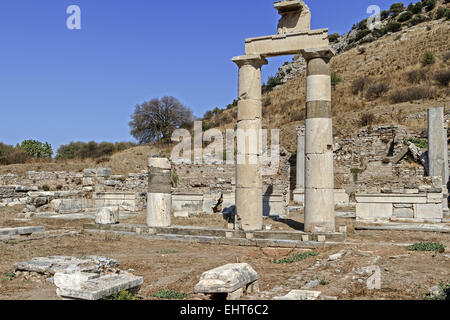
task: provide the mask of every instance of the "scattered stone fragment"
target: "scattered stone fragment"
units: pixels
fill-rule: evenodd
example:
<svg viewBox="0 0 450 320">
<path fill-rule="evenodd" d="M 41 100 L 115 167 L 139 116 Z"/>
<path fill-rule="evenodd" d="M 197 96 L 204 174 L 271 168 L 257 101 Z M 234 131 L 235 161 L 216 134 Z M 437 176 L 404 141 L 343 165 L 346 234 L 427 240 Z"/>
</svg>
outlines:
<svg viewBox="0 0 450 320">
<path fill-rule="evenodd" d="M 107 207 L 97 208 L 95 219 L 95 223 L 98 224 L 106 225 L 111 224 L 117 224 L 119 221 L 119 206 L 115 206 L 113 207 Z"/>
<path fill-rule="evenodd" d="M 317 300 L 321 293 L 320 291 L 299 290 L 291 290 L 287 295 L 279 297 L 274 297 L 274 300 Z"/>
</svg>

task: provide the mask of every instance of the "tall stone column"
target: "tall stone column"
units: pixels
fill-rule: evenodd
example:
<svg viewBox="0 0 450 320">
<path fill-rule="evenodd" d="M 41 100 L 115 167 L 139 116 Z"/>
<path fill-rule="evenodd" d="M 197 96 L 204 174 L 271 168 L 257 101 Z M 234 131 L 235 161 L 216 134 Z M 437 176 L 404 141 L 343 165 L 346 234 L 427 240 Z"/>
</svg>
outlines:
<svg viewBox="0 0 450 320">
<path fill-rule="evenodd" d="M 148 162 L 149 172 L 147 206 L 147 225 L 150 227 L 167 227 L 171 225 L 172 202 L 171 187 L 171 166 L 170 161 L 166 158 L 158 158 L 149 158 Z"/>
<path fill-rule="evenodd" d="M 305 127 L 297 127 L 297 143 L 296 166 L 296 187 L 293 193 L 293 200 L 299 204 L 304 205 L 305 181 Z"/>
<path fill-rule="evenodd" d="M 443 189 L 443 208 L 444 214 L 449 212 L 447 196 L 448 197 L 447 185 L 448 179 L 448 158 L 447 135 L 446 131 L 444 129 L 444 108 L 428 108 L 428 161 L 429 165 L 428 172 L 430 177 L 437 176 L 442 177 Z"/>
<path fill-rule="evenodd" d="M 332 130 L 331 91 L 330 60 L 335 54 L 329 46 L 313 49 L 307 49 L 300 51 L 307 62 L 307 86 L 306 109 L 307 109 L 305 147 L 305 232 L 335 232 L 334 197 L 333 139 Z"/>
<path fill-rule="evenodd" d="M 262 230 L 263 217 L 262 180 L 260 162 L 261 147 L 260 140 L 260 133 L 262 116 L 261 89 L 261 69 L 262 65 L 267 64 L 267 60 L 258 55 L 246 55 L 233 58 L 233 62 L 237 64 L 239 68 L 238 105 L 237 132 L 236 187 L 236 218 L 237 225 L 241 230 L 248 231 Z"/>
</svg>

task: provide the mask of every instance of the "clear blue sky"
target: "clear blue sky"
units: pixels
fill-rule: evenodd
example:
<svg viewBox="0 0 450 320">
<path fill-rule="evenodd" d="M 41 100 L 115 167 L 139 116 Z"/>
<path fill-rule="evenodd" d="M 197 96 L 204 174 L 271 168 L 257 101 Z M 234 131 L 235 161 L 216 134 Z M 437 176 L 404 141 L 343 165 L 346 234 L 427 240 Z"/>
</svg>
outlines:
<svg viewBox="0 0 450 320">
<path fill-rule="evenodd" d="M 168 1 L 136 0 L 0 0 L 0 141 L 13 145 L 27 138 L 50 142 L 56 151 L 59 145 L 75 141 L 131 141 L 128 124 L 135 105 L 155 97 L 172 95 L 191 108 L 198 117 L 214 107 L 224 107 L 237 96 L 237 68 L 231 61 L 232 56 L 244 54 L 244 38 L 274 34 L 279 16 L 273 8 L 273 0 L 230 0 L 222 1 L 200 0 L 174 0 Z M 329 28 L 329 32 L 345 33 L 357 22 L 368 16 L 366 10 L 369 5 L 375 4 L 386 10 L 394 0 L 306 0 L 312 12 L 312 28 Z M 81 7 L 82 30 L 68 30 L 66 26 L 67 7 L 73 3 Z M 270 59 L 271 64 L 263 69 L 263 80 L 276 73 L 277 68 L 292 57 Z"/>
</svg>

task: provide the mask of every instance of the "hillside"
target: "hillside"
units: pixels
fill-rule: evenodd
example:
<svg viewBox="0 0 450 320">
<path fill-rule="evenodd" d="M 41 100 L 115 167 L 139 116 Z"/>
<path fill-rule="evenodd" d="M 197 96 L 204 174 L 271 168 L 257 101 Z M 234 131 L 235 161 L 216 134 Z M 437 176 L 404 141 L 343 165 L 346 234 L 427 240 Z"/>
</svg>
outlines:
<svg viewBox="0 0 450 320">
<path fill-rule="evenodd" d="M 429 107 L 443 106 L 447 115 L 450 105 L 449 88 L 438 83 L 434 78 L 436 74 L 446 71 L 448 76 L 450 61 L 450 49 L 449 38 L 450 22 L 444 18 L 442 19 L 426 21 L 410 27 L 405 25 L 401 31 L 387 34 L 374 41 L 352 46 L 347 50 L 337 55 L 332 61 L 332 72 L 340 79 L 333 91 L 333 110 L 334 134 L 342 136 L 353 134 L 366 125 L 399 124 L 415 129 L 425 129 L 424 113 Z M 298 66 L 298 60 L 281 67 L 285 70 L 289 68 L 299 73 L 282 85 L 263 95 L 263 122 L 266 128 L 279 128 L 281 132 L 281 143 L 288 151 L 295 151 L 296 138 L 295 127 L 304 124 L 306 87 L 304 69 Z M 237 106 L 220 111 L 216 117 L 206 120 L 207 127 L 234 128 L 237 111 Z M 422 59 L 427 50 L 434 54 L 435 60 L 433 64 L 422 66 Z M 341 37 L 339 41 L 347 43 L 350 33 L 355 33 L 355 28 L 348 34 Z M 433 12 L 440 6 L 450 6 L 440 1 Z M 359 86 L 363 89 L 359 93 L 352 92 Z"/>
</svg>

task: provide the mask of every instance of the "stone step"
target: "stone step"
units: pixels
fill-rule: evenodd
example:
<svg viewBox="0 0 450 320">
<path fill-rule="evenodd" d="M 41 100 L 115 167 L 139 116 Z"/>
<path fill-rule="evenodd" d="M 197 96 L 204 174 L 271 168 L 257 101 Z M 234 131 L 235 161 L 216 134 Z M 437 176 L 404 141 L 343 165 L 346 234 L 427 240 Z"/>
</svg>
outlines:
<svg viewBox="0 0 450 320">
<path fill-rule="evenodd" d="M 23 235 L 28 235 L 39 232 L 44 232 L 45 228 L 41 226 L 29 226 L 31 227 L 27 227 L 7 228 L 1 228 L 0 231 L 0 236 L 4 236 Z"/>
</svg>

